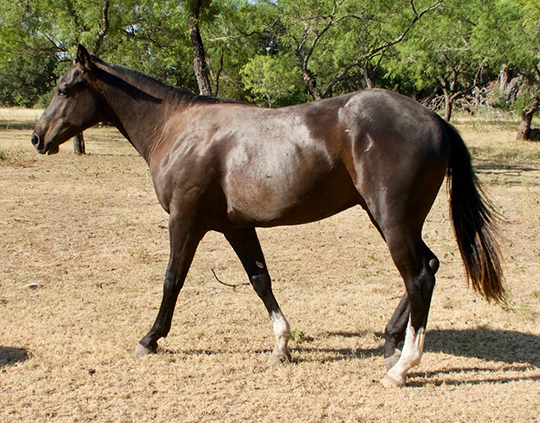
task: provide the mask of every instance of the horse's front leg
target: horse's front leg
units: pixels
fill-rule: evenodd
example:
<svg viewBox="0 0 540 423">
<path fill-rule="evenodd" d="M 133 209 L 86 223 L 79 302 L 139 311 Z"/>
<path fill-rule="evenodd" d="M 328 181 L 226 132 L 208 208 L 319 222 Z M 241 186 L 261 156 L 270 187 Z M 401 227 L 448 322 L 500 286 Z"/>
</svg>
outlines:
<svg viewBox="0 0 540 423">
<path fill-rule="evenodd" d="M 205 233 L 193 229 L 193 225 L 189 225 L 185 220 L 171 214 L 169 221 L 170 251 L 170 256 L 163 286 L 163 295 L 161 305 L 156 319 L 151 329 L 146 336 L 141 339 L 136 347 L 135 354 L 139 356 L 143 356 L 156 351 L 158 346 L 157 342 L 161 337 L 166 337 L 169 332 L 174 311 L 177 299 L 186 277 L 198 245 Z"/>
<path fill-rule="evenodd" d="M 241 261 L 249 277 L 251 283 L 254 289 L 263 302 L 269 314 L 273 324 L 276 342 L 273 352 L 268 361 L 269 366 L 292 360 L 288 347 L 288 343 L 291 337 L 290 327 L 277 302 L 272 291 L 271 281 L 257 235 L 254 228 L 248 228 L 246 229 L 238 229 L 225 232 L 225 236 Z"/>
</svg>

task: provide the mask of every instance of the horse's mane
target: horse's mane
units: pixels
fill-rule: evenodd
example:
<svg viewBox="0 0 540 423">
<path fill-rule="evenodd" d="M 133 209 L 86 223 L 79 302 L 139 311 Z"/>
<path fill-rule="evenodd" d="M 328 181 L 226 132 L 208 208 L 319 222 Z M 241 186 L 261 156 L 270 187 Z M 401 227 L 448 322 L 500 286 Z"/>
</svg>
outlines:
<svg viewBox="0 0 540 423">
<path fill-rule="evenodd" d="M 147 75 L 141 72 L 119 65 L 110 64 L 93 55 L 92 56 L 92 60 L 106 67 L 123 74 L 127 74 L 140 83 L 151 90 L 156 95 L 157 93 L 160 98 L 166 98 L 181 101 L 179 102 L 200 103 L 212 104 L 227 103 L 236 103 L 234 100 L 224 99 L 209 95 L 198 95 L 193 93 L 186 89 L 175 87 L 160 80 Z"/>
</svg>

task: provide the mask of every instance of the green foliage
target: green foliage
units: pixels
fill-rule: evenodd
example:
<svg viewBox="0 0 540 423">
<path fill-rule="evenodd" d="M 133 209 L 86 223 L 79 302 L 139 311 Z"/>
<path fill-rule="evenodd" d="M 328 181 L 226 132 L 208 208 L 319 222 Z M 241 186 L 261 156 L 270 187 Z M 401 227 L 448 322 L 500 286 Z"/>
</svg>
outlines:
<svg viewBox="0 0 540 423">
<path fill-rule="evenodd" d="M 39 99 L 50 91 L 55 86 L 55 79 L 54 72 L 56 64 L 56 60 L 52 56 L 38 52 L 34 54 L 10 58 L 4 62 L 0 62 L 0 97 L 0 104 L 7 106 L 31 107 L 38 103 Z"/>
<path fill-rule="evenodd" d="M 519 92 L 515 102 L 507 109 L 513 110 L 519 113 L 526 108 L 530 106 L 533 101 L 535 96 L 538 95 L 538 88 L 531 85 L 525 85 Z"/>
<path fill-rule="evenodd" d="M 446 85 L 454 91 L 467 88 L 475 82 L 475 78 L 484 65 L 484 58 L 478 52 L 474 45 L 475 31 L 477 27 L 476 20 L 479 16 L 478 3 L 456 0 L 445 2 L 445 7 L 434 11 L 432 19 L 422 21 L 408 39 L 396 47 L 398 53 L 387 68 L 390 76 L 396 78 L 406 77 L 412 80 L 419 91 L 431 88 L 437 85 Z"/>
<path fill-rule="evenodd" d="M 279 107 L 299 103 L 308 99 L 302 95 L 303 91 L 302 88 L 303 84 L 301 75 L 298 69 L 294 65 L 294 58 L 289 55 L 283 55 L 279 54 L 274 56 L 268 55 L 256 55 L 246 64 L 242 70 L 242 80 L 246 89 L 252 93 L 247 97 L 256 103 L 271 107 Z"/>
<path fill-rule="evenodd" d="M 205 0 L 198 21 L 204 44 L 212 88 L 218 95 L 275 107 L 336 95 L 371 86 L 384 86 L 419 98 L 441 88 L 457 95 L 495 79 L 502 64 L 527 75 L 530 93 L 537 94 L 540 35 L 540 7 L 537 0 L 486 0 L 478 3 L 460 0 L 361 0 Z M 189 37 L 189 24 L 195 19 L 192 13 L 193 0 L 95 0 L 27 0 L 20 2 L 0 0 L 0 105 L 32 106 L 46 101 L 55 81 L 70 64 L 78 42 L 106 60 L 133 68 L 168 82 L 195 91 L 199 90 L 193 72 L 193 53 Z M 521 97 L 525 105 L 525 90 Z"/>
</svg>

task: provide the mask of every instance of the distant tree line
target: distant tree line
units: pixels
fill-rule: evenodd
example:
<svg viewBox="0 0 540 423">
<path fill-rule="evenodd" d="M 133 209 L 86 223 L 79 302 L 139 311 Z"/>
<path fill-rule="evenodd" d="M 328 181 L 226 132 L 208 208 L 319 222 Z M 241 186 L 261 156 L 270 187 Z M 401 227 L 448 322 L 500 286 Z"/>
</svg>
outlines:
<svg viewBox="0 0 540 423">
<path fill-rule="evenodd" d="M 93 53 L 108 61 L 125 65 L 189 90 L 273 107 L 284 106 L 329 97 L 369 87 L 386 87 L 413 97 L 438 111 L 449 121 L 456 106 L 475 112 L 480 109 L 495 108 L 516 110 L 522 117 L 518 138 L 529 139 L 540 136 L 530 125 L 540 105 L 540 3 L 535 0 L 173 0 L 0 0 L 0 105 L 30 107 L 46 105 L 59 76 L 70 66 L 77 44 L 82 43 Z"/>
</svg>

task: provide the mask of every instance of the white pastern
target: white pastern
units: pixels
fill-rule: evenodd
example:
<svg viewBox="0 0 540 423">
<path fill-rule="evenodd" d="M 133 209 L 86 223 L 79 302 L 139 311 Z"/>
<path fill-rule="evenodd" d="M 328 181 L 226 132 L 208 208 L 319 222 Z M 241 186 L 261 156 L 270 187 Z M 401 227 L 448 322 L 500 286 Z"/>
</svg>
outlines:
<svg viewBox="0 0 540 423">
<path fill-rule="evenodd" d="M 425 337 L 425 329 L 422 327 L 416 332 L 412 325 L 409 317 L 405 340 L 402 353 L 398 361 L 388 372 L 381 382 L 385 387 L 394 386 L 403 386 L 405 383 L 405 377 L 407 372 L 413 367 L 419 364 L 423 353 Z"/>
<path fill-rule="evenodd" d="M 289 340 L 291 337 L 290 330 L 290 326 L 283 314 L 279 311 L 277 312 L 272 312 L 270 317 L 273 323 L 273 326 L 276 339 L 276 344 L 273 352 L 273 356 L 280 358 L 280 361 L 290 360 L 290 354 L 287 347 Z"/>
</svg>

